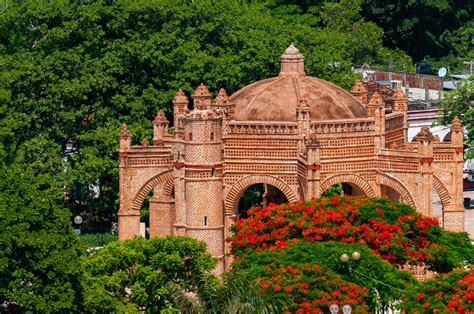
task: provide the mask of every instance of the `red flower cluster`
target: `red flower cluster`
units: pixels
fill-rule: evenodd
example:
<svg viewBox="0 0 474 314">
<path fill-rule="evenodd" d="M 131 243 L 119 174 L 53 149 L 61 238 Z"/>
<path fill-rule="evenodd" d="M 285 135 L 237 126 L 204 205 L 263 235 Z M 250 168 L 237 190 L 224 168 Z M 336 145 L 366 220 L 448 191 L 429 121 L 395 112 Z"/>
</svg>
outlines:
<svg viewBox="0 0 474 314">
<path fill-rule="evenodd" d="M 438 227 L 437 219 L 422 216 L 409 206 L 387 200 L 355 197 L 342 197 L 338 198 L 323 198 L 307 202 L 300 201 L 281 205 L 270 205 L 265 208 L 257 207 L 249 210 L 249 218 L 239 220 L 233 228 L 234 234 L 230 239 L 233 254 L 237 257 L 249 250 L 262 249 L 275 249 L 287 247 L 289 241 L 296 241 L 300 239 L 308 241 L 330 241 L 365 244 L 383 258 L 394 264 L 417 263 L 423 263 L 428 264 L 446 249 L 428 240 L 431 231 Z"/>
<path fill-rule="evenodd" d="M 265 267 L 261 278 L 258 280 L 262 289 L 269 290 L 273 293 L 290 294 L 292 302 L 287 309 L 294 313 L 322 313 L 328 309 L 331 304 L 352 304 L 356 313 L 361 312 L 366 313 L 368 309 L 364 304 L 364 298 L 367 294 L 367 289 L 360 286 L 342 281 L 342 279 L 324 267 L 314 264 L 315 265 L 307 264 L 290 265 L 285 267 L 273 264 Z"/>
<path fill-rule="evenodd" d="M 445 275 L 436 277 L 423 283 L 421 287 L 421 292 L 414 297 L 413 294 L 407 293 L 407 300 L 404 300 L 404 307 L 410 311 L 417 310 L 422 310 L 424 311 L 431 310 L 435 313 L 445 313 L 449 311 L 449 313 L 472 313 L 474 310 L 474 268 L 467 272 L 464 270 L 457 270 Z"/>
</svg>

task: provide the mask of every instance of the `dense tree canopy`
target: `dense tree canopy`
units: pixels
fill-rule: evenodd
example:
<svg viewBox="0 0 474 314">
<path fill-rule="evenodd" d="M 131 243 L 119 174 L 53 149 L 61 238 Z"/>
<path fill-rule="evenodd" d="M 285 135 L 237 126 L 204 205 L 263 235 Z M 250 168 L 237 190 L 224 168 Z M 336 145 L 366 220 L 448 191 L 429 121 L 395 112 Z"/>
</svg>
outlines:
<svg viewBox="0 0 474 314">
<path fill-rule="evenodd" d="M 445 125 L 449 125 L 457 115 L 465 129 L 465 144 L 471 149 L 466 152 L 466 158 L 473 158 L 474 154 L 472 150 L 474 146 L 474 75 L 469 78 L 458 82 L 458 90 L 451 92 L 445 94 L 445 98 L 442 103 L 443 115 L 440 121 L 441 124 Z"/>
<path fill-rule="evenodd" d="M 474 11 L 474 4 L 472 0 L 431 0 L 427 1 L 421 0 L 364 0 L 363 9 L 363 15 L 384 29 L 385 33 L 384 42 L 390 47 L 402 49 L 417 61 L 427 56 L 438 58 L 452 54 L 459 57 L 472 57 L 474 29 L 473 19 Z"/>
<path fill-rule="evenodd" d="M 113 242 L 84 259 L 83 266 L 84 309 L 90 312 L 117 312 L 133 313 L 145 310 L 150 313 L 157 313 L 161 311 L 169 311 L 174 314 L 172 300 L 170 295 L 171 283 L 181 288 L 187 292 L 196 292 L 200 278 L 208 273 L 215 266 L 215 260 L 206 250 L 205 244 L 194 239 L 183 237 L 170 237 L 166 238 L 156 238 L 149 240 L 138 238 L 122 242 Z"/>
<path fill-rule="evenodd" d="M 47 174 L 34 175 L 33 171 L 27 167 L 6 167 L 0 164 L 0 306 L 9 311 L 20 312 L 42 312 L 77 311 L 81 303 L 81 291 L 79 282 L 80 272 L 80 259 L 81 251 L 78 245 L 78 240 L 71 227 L 69 211 L 62 206 L 64 199 L 62 191 L 56 186 L 51 186 L 52 177 Z"/>
<path fill-rule="evenodd" d="M 0 143 L 4 147 L 6 164 L 33 163 L 36 171 L 53 173 L 57 183 L 65 187 L 68 207 L 73 213 L 85 215 L 84 230 L 108 225 L 115 217 L 118 206 L 118 170 L 116 153 L 119 122 L 129 123 L 135 144 L 151 134 L 151 121 L 158 109 L 163 108 L 169 114 L 171 110 L 170 101 L 179 87 L 189 94 L 202 81 L 214 92 L 222 86 L 230 93 L 252 82 L 277 74 L 280 55 L 292 40 L 306 56 L 306 72 L 349 88 L 355 77 L 348 66 L 352 62 L 380 62 L 390 57 L 410 66 L 410 59 L 400 51 L 394 52 L 382 46 L 382 31 L 375 24 L 362 20 L 357 2 L 344 0 L 340 3 L 329 3 L 317 10 L 302 11 L 295 6 L 273 6 L 266 3 L 247 3 L 239 1 L 174 1 L 169 0 L 141 1 L 43 1 L 4 1 L 0 9 Z M 74 150 L 66 151 L 67 143 L 74 145 Z"/>
</svg>

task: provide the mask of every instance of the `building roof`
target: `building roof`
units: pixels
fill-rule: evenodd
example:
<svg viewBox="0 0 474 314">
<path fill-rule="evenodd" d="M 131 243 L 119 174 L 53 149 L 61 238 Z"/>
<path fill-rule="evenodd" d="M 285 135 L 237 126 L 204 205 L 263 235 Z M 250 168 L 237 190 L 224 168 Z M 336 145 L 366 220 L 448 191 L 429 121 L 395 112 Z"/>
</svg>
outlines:
<svg viewBox="0 0 474 314">
<path fill-rule="evenodd" d="M 313 77 L 308 76 L 304 74 L 304 57 L 292 43 L 281 57 L 281 70 L 279 76 L 255 82 L 234 93 L 230 98 L 231 103 L 235 104 L 235 120 L 246 121 L 296 121 L 296 108 L 303 98 L 310 107 L 311 121 L 323 120 L 346 119 L 363 118 L 367 117 L 367 110 L 347 91 L 329 82 Z"/>
</svg>

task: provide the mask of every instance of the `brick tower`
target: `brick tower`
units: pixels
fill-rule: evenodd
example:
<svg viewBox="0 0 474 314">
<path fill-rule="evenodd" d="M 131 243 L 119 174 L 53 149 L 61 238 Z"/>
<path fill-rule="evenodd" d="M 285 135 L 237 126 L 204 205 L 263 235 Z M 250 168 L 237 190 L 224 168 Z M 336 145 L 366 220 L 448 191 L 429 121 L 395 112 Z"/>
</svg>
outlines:
<svg viewBox="0 0 474 314">
<path fill-rule="evenodd" d="M 223 196 L 222 155 L 222 115 L 211 108 L 211 95 L 206 87 L 202 83 L 192 95 L 194 102 L 194 108 L 184 118 L 184 138 L 185 142 L 184 159 L 184 176 L 186 203 L 186 235 L 202 240 L 207 243 L 208 250 L 220 260 L 216 272 L 222 272 L 223 266 L 224 245 L 223 240 L 224 228 L 223 205 L 222 200 Z"/>
</svg>

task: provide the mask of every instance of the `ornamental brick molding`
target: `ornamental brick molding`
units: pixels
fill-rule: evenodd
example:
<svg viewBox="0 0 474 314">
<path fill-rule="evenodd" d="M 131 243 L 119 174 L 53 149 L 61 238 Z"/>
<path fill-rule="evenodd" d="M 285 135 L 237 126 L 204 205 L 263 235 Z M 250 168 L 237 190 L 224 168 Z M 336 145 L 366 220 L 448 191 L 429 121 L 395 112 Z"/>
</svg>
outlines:
<svg viewBox="0 0 474 314">
<path fill-rule="evenodd" d="M 321 185 L 321 191 L 323 192 L 333 185 L 340 183 L 345 183 L 352 184 L 359 188 L 364 192 L 365 196 L 371 197 L 375 197 L 376 195 L 373 190 L 370 184 L 360 176 L 353 174 L 338 174 L 340 175 L 335 175 L 325 180 Z"/>
<path fill-rule="evenodd" d="M 225 208 L 226 212 L 230 213 L 231 212 L 235 213 L 238 202 L 243 193 L 246 189 L 252 185 L 261 183 L 270 185 L 275 187 L 279 189 L 285 196 L 290 203 L 297 200 L 296 194 L 293 191 L 284 181 L 275 177 L 266 175 L 251 175 L 253 176 L 248 176 L 238 181 L 231 189 L 227 194 L 225 201 Z"/>
<path fill-rule="evenodd" d="M 394 91 L 373 81 L 357 81 L 350 93 L 332 83 L 304 74 L 304 55 L 292 44 L 283 52 L 279 76 L 255 82 L 228 96 L 226 90 L 211 91 L 201 83 L 194 92 L 178 90 L 173 100 L 173 117 L 167 117 L 164 111 L 157 108 L 155 117 L 151 117 L 153 129 L 153 139 L 143 139 L 141 145 L 133 145 L 131 133 L 125 123 L 120 127 L 119 170 L 120 209 L 118 213 L 120 241 L 140 235 L 140 212 L 144 200 L 151 191 L 153 195 L 149 201 L 149 236 L 183 235 L 193 237 L 205 242 L 210 252 L 220 260 L 215 272 L 221 272 L 230 265 L 225 239 L 238 214 L 237 209 L 242 193 L 253 184 L 267 184 L 269 200 L 282 200 L 282 193 L 288 201 L 305 200 L 317 197 L 332 185 L 342 182 L 348 194 L 387 197 L 410 204 L 423 214 L 432 215 L 432 190 L 438 193 L 442 203 L 444 228 L 461 232 L 464 227 L 464 213 L 462 193 L 463 133 L 460 121 L 456 117 L 450 129 L 451 142 L 441 142 L 425 128 L 411 143 L 407 139 L 407 99 L 401 90 Z"/>
</svg>

